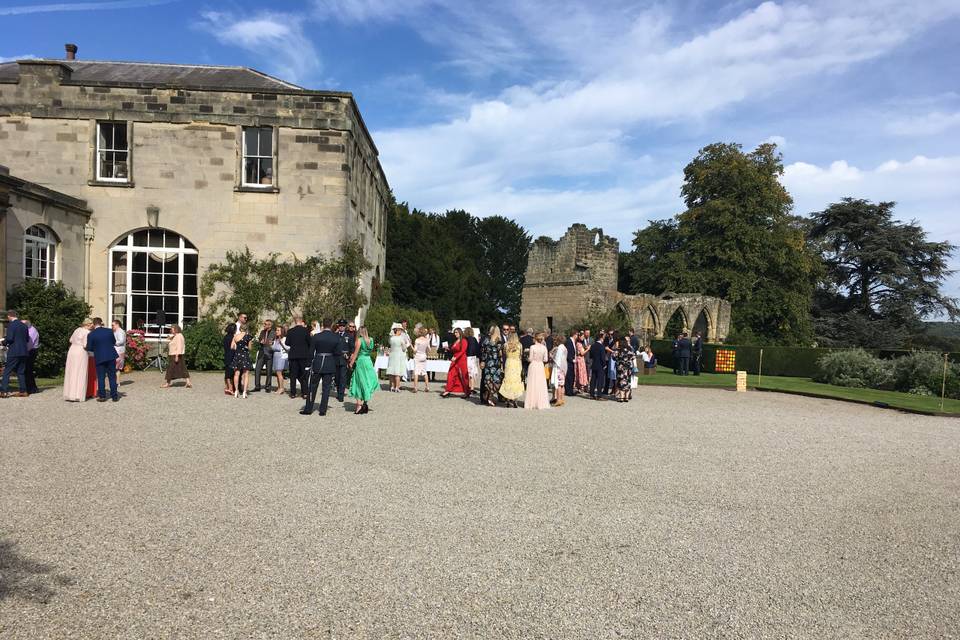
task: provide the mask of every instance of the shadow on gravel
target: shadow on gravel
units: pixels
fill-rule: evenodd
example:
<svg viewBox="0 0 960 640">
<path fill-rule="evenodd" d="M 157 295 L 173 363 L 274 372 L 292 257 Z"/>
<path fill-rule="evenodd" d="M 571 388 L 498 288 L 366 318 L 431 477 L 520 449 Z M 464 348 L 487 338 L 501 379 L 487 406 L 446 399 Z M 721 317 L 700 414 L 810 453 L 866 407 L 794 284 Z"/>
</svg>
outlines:
<svg viewBox="0 0 960 640">
<path fill-rule="evenodd" d="M 56 587 L 73 585 L 76 581 L 68 575 L 56 573 L 53 566 L 27 558 L 16 550 L 16 543 L 5 539 L 0 539 L 0 600 L 11 598 L 19 598 L 41 603 L 48 603 L 56 594 Z"/>
</svg>

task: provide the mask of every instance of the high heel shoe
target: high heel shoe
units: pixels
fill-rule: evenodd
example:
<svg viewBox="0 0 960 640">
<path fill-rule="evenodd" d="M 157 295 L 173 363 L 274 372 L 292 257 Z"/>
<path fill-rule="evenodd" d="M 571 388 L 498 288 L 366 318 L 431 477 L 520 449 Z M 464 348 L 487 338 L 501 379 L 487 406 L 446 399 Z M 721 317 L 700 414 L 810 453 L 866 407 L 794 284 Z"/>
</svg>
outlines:
<svg viewBox="0 0 960 640">
<path fill-rule="evenodd" d="M 238 398 L 239 396 L 239 391 L 237 390 L 235 390 L 232 395 L 233 395 L 234 398 Z"/>
<path fill-rule="evenodd" d="M 364 404 L 360 412 L 361 414 L 365 414 L 369 413 L 369 407 L 365 404 Z"/>
</svg>

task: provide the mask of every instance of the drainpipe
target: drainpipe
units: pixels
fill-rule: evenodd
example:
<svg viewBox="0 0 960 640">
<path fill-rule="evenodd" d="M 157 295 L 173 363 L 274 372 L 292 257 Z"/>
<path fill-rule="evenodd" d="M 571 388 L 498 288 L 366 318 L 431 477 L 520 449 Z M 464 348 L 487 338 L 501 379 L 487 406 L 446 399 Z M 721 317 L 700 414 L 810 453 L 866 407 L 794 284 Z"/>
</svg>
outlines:
<svg viewBox="0 0 960 640">
<path fill-rule="evenodd" d="M 83 276 L 84 288 L 84 300 L 89 306 L 90 302 L 90 271 L 92 246 L 95 236 L 95 228 L 88 223 L 84 225 L 84 272 Z"/>
</svg>

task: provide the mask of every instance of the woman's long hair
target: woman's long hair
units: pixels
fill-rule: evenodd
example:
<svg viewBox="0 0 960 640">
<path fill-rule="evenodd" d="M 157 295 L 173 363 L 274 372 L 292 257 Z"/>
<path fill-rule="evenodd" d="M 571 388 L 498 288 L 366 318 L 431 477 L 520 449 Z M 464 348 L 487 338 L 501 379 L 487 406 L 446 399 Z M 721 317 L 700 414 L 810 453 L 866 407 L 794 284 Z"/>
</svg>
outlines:
<svg viewBox="0 0 960 640">
<path fill-rule="evenodd" d="M 496 325 L 492 325 L 489 331 L 489 337 L 491 342 L 495 344 L 501 342 L 501 333 L 500 328 Z"/>
<path fill-rule="evenodd" d="M 453 334 L 455 338 L 455 340 L 460 340 L 464 338 L 464 331 L 459 328 L 455 328 L 453 332 Z"/>
<path fill-rule="evenodd" d="M 361 339 L 365 340 L 369 340 L 368 330 L 365 325 L 361 325 L 357 330 L 357 334 Z"/>
<path fill-rule="evenodd" d="M 521 345 L 520 346 L 519 338 L 515 332 L 511 332 L 508 338 L 506 348 L 507 352 L 514 352 L 519 350 Z"/>
</svg>

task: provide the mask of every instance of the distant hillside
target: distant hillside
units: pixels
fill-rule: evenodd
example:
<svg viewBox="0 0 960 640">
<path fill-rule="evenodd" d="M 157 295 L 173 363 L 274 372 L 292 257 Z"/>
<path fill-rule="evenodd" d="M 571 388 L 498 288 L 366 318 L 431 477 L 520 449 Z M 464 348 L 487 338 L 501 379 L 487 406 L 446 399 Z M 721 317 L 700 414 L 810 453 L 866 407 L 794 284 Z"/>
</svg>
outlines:
<svg viewBox="0 0 960 640">
<path fill-rule="evenodd" d="M 925 324 L 928 335 L 938 337 L 950 339 L 960 339 L 960 322 L 927 322 Z"/>
</svg>

